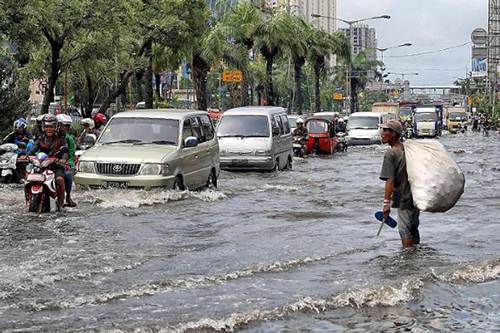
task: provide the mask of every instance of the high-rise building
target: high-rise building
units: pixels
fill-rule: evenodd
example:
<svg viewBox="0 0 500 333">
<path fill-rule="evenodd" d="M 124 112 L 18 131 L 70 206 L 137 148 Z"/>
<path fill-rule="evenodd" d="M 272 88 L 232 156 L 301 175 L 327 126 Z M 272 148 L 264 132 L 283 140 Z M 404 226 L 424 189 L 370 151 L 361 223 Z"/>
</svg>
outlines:
<svg viewBox="0 0 500 333">
<path fill-rule="evenodd" d="M 274 4 L 286 9 L 292 14 L 302 16 L 305 20 L 307 22 L 311 24 L 317 28 L 329 33 L 334 33 L 336 30 L 336 22 L 335 18 L 337 14 L 336 9 L 336 0 L 269 0 Z M 312 14 L 320 15 L 322 17 L 313 17 Z"/>
<path fill-rule="evenodd" d="M 488 76 L 490 84 L 494 84 L 497 77 L 498 66 L 500 63 L 500 0 L 489 0 L 488 21 L 488 57 L 487 61 L 488 69 Z"/>
<path fill-rule="evenodd" d="M 375 61 L 377 57 L 376 49 L 377 47 L 376 30 L 372 28 L 365 24 L 360 24 L 352 26 L 352 31 L 348 29 L 339 29 L 344 33 L 351 44 L 351 50 L 354 57 L 362 51 L 366 52 L 367 60 Z"/>
</svg>

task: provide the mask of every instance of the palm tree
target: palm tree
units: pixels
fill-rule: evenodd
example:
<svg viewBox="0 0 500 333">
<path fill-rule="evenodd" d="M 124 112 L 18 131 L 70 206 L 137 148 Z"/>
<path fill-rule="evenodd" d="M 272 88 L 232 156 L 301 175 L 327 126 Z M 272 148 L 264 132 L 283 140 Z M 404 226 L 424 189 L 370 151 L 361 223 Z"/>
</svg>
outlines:
<svg viewBox="0 0 500 333">
<path fill-rule="evenodd" d="M 381 66 L 384 64 L 379 61 L 375 60 L 369 60 L 365 52 L 362 51 L 356 55 L 351 64 L 351 87 L 350 85 L 351 94 L 352 108 L 353 112 L 359 111 L 358 99 L 358 95 L 359 91 L 364 89 L 369 81 L 368 72 L 374 70 L 377 66 Z"/>
<path fill-rule="evenodd" d="M 303 19 L 296 16 L 287 15 L 287 19 L 289 20 L 293 30 L 291 33 L 294 37 L 287 46 L 294 69 L 294 90 L 292 102 L 294 112 L 302 115 L 302 103 L 303 105 L 302 96 L 302 70 L 306 60 L 308 49 L 307 41 L 314 28 L 307 23 Z"/>
<path fill-rule="evenodd" d="M 344 35 L 337 33 L 331 34 L 314 28 L 308 39 L 308 55 L 309 61 L 313 67 L 314 79 L 315 112 L 320 112 L 321 108 L 320 81 L 321 77 L 325 74 L 327 66 L 327 58 L 332 55 L 336 55 L 338 60 L 346 62 L 350 62 L 350 47 L 348 42 Z"/>
<path fill-rule="evenodd" d="M 270 15 L 261 22 L 256 29 L 255 33 L 256 37 L 256 44 L 266 62 L 266 79 L 264 83 L 264 95 L 265 103 L 269 105 L 274 105 L 275 99 L 272 80 L 273 66 L 276 57 L 285 52 L 287 45 L 291 45 L 295 37 L 293 34 L 294 28 L 292 23 L 293 21 L 289 19 L 289 15 L 285 13 L 270 12 Z"/>
</svg>

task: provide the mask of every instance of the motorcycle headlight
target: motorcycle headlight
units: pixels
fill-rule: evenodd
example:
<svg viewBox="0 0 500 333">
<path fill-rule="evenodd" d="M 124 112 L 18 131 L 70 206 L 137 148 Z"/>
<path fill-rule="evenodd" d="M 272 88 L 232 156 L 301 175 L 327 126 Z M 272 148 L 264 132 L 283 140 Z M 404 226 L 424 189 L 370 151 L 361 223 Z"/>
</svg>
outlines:
<svg viewBox="0 0 500 333">
<path fill-rule="evenodd" d="M 158 175 L 162 173 L 162 165 L 160 164 L 144 164 L 143 166 L 140 174 L 143 175 Z"/>
<path fill-rule="evenodd" d="M 84 173 L 95 173 L 95 167 L 93 162 L 83 161 L 80 160 L 78 163 L 78 171 Z"/>
</svg>

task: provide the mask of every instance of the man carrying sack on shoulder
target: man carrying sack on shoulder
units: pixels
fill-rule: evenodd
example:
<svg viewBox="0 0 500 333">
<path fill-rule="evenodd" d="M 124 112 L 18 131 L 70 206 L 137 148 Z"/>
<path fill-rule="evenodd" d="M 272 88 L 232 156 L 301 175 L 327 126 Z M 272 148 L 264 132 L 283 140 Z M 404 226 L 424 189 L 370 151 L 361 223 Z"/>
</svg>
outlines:
<svg viewBox="0 0 500 333">
<path fill-rule="evenodd" d="M 398 227 L 402 242 L 403 248 L 411 247 L 420 243 L 419 226 L 419 211 L 414 205 L 407 174 L 404 147 L 400 140 L 401 135 L 403 131 L 402 125 L 397 120 L 390 120 L 381 126 L 383 131 L 382 136 L 382 143 L 391 145 L 389 149 L 385 152 L 380 178 L 386 182 L 385 185 L 383 211 L 385 218 L 389 217 L 391 210 L 391 200 L 392 202 L 392 208 L 398 208 Z"/>
</svg>

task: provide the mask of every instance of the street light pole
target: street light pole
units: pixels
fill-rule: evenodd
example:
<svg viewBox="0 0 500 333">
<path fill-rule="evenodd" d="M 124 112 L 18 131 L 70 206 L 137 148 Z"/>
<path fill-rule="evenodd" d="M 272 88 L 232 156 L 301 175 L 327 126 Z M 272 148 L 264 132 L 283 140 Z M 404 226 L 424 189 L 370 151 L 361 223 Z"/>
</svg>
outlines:
<svg viewBox="0 0 500 333">
<path fill-rule="evenodd" d="M 352 28 L 355 24 L 366 21 L 378 19 L 389 19 L 392 17 L 389 15 L 385 15 L 377 16 L 355 20 L 345 20 L 340 18 L 322 15 L 313 13 L 310 17 L 319 18 L 324 18 L 336 20 L 344 23 L 348 25 L 349 37 L 349 44 L 352 51 L 353 39 L 353 32 Z M 350 60 L 346 70 L 346 107 L 349 111 L 349 113 L 352 113 L 351 93 L 350 89 L 351 85 L 351 77 L 352 65 Z"/>
</svg>

